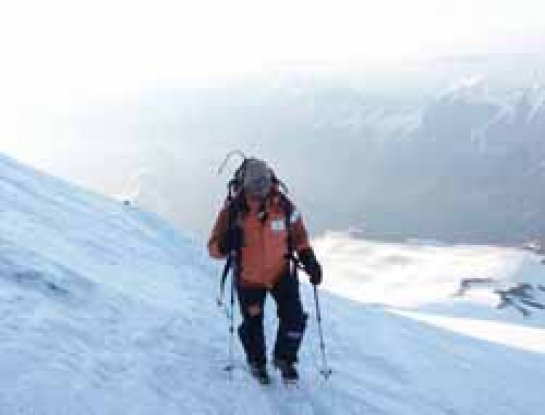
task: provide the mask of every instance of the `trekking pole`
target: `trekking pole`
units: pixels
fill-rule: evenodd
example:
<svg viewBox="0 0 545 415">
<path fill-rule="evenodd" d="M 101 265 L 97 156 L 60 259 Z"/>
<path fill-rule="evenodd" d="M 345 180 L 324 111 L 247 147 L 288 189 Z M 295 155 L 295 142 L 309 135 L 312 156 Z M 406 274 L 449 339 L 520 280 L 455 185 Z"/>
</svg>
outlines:
<svg viewBox="0 0 545 415">
<path fill-rule="evenodd" d="M 327 364 L 326 351 L 323 333 L 322 326 L 322 321 L 317 288 L 316 285 L 313 285 L 314 296 L 316 309 L 316 313 L 319 333 L 321 354 L 322 360 L 322 368 L 320 372 L 324 377 L 327 380 L 332 373 L 332 371 Z"/>
<path fill-rule="evenodd" d="M 235 283 L 234 272 L 231 276 L 230 311 L 230 320 L 229 331 L 230 335 L 229 346 L 229 359 L 228 364 L 224 369 L 229 372 L 229 379 L 231 380 L 233 379 L 234 359 L 233 355 L 234 347 L 234 299 Z"/>
</svg>

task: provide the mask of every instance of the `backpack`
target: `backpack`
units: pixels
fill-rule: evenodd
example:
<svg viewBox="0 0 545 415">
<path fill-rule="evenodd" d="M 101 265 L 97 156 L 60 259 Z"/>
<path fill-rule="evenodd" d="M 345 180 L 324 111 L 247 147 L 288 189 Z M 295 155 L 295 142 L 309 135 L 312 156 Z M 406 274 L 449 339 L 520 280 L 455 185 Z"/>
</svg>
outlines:
<svg viewBox="0 0 545 415">
<path fill-rule="evenodd" d="M 230 152 L 220 167 L 217 173 L 221 174 L 227 162 L 234 154 L 238 154 L 243 157 L 243 161 L 227 184 L 227 194 L 224 205 L 228 206 L 228 228 L 227 232 L 232 232 L 237 225 L 239 216 L 245 211 L 245 198 L 243 186 L 246 167 L 249 161 L 258 159 L 251 157 L 247 157 L 241 152 Z M 297 271 L 298 265 L 298 261 L 294 254 L 294 247 L 293 234 L 291 230 L 291 218 L 294 211 L 294 207 L 291 201 L 287 198 L 288 189 L 284 183 L 278 178 L 271 168 L 272 184 L 278 191 L 280 199 L 280 205 L 284 213 L 286 229 L 288 234 L 286 248 L 286 257 L 290 262 L 290 272 L 294 275 Z M 228 274 L 232 269 L 232 281 L 234 285 L 238 279 L 239 275 L 240 263 L 239 265 L 241 247 L 237 247 L 229 253 L 222 274 L 220 282 L 220 293 L 218 299 L 218 305 L 223 305 L 223 296 L 225 288 L 225 284 Z"/>
</svg>

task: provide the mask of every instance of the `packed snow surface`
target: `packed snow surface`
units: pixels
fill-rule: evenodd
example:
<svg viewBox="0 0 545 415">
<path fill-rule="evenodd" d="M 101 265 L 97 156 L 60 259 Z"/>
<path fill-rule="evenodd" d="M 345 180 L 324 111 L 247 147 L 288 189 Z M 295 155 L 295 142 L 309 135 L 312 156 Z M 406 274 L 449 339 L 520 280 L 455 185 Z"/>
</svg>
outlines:
<svg viewBox="0 0 545 415">
<path fill-rule="evenodd" d="M 328 234 L 314 242 L 325 271 L 325 282 L 320 292 L 327 357 L 334 374 L 326 382 L 318 372 L 322 367 L 312 291 L 301 274 L 304 305 L 309 313 L 309 325 L 300 356 L 301 385 L 286 389 L 275 374 L 271 387 L 260 386 L 248 376 L 240 346 L 235 342 L 235 369 L 232 380 L 223 369 L 228 359 L 229 331 L 225 309 L 216 306 L 219 265 L 208 260 L 202 242 L 183 234 L 152 214 L 102 197 L 40 173 L 0 155 L 0 414 L 78 414 L 393 414 L 542 414 L 545 408 L 542 390 L 545 379 L 545 312 L 535 305 L 544 302 L 545 268 L 536 254 L 508 248 L 442 245 L 425 243 L 389 244 L 358 240 L 342 234 Z M 531 284 L 533 305 L 526 316 L 515 306 L 498 307 L 498 291 L 523 283 Z M 273 306 L 270 301 L 266 321 L 269 344 L 277 327 Z M 478 281 L 461 294 L 459 290 L 464 279 Z"/>
</svg>

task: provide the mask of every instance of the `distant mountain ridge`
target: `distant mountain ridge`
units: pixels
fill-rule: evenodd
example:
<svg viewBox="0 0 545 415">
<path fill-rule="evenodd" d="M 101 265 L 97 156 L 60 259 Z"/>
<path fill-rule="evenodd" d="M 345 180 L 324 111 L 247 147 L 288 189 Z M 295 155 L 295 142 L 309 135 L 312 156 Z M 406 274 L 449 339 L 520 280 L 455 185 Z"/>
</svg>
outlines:
<svg viewBox="0 0 545 415">
<path fill-rule="evenodd" d="M 425 62 L 408 62 L 392 69 L 375 68 L 318 74 L 298 73 L 286 76 L 276 74 L 238 84 L 153 91 L 124 104 L 101 107 L 100 111 L 71 119 L 70 137 L 84 134 L 85 140 L 71 140 L 70 147 L 58 156 L 64 164 L 69 156 L 79 161 L 58 174 L 76 176 L 79 183 L 92 183 L 99 191 L 112 195 L 125 194 L 129 186 L 138 190 L 139 203 L 172 219 L 180 227 L 206 235 L 222 197 L 227 176 L 217 177 L 214 172 L 227 153 L 235 148 L 267 159 L 288 184 L 316 236 L 328 230 L 362 229 L 368 237 L 399 241 L 409 238 L 432 239 L 454 242 L 517 244 L 530 239 L 545 239 L 543 181 L 545 177 L 545 80 L 541 71 L 545 61 L 541 55 L 521 54 L 499 54 L 439 59 Z"/>
</svg>

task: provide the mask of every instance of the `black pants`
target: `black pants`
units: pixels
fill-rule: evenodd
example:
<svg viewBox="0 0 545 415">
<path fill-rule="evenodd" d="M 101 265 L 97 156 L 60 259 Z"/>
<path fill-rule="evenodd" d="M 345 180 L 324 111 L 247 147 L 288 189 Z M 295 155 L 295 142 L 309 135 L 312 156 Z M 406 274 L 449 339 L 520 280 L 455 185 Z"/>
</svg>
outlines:
<svg viewBox="0 0 545 415">
<path fill-rule="evenodd" d="M 268 290 L 276 302 L 279 323 L 273 355 L 275 359 L 281 359 L 291 362 L 296 362 L 306 324 L 307 315 L 303 310 L 299 292 L 299 283 L 297 277 L 293 275 L 284 275 L 273 289 L 259 288 L 248 288 L 239 286 L 237 292 L 243 321 L 237 330 L 249 363 L 266 364 L 266 349 L 263 322 L 265 300 Z"/>
</svg>

